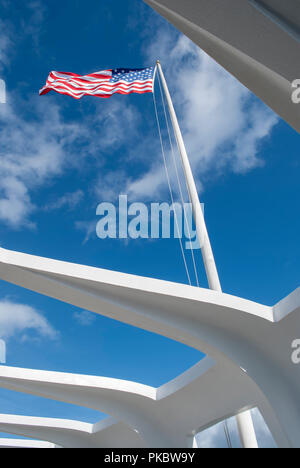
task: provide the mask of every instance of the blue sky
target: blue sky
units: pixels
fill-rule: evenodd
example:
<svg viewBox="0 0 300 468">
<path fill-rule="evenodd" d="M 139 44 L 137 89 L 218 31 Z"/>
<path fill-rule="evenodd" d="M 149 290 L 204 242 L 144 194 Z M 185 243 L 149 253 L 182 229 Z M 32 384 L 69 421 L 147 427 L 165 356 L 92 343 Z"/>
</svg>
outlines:
<svg viewBox="0 0 300 468">
<path fill-rule="evenodd" d="M 120 194 L 128 194 L 130 200 L 144 202 L 169 201 L 151 95 L 114 96 L 110 99 L 85 98 L 80 101 L 53 93 L 39 98 L 38 92 L 52 69 L 83 74 L 110 68 L 152 66 L 158 57 L 162 62 L 174 101 L 195 175 L 224 291 L 269 305 L 276 303 L 298 286 L 299 254 L 299 178 L 298 135 L 241 85 L 141 1 L 103 0 L 30 1 L 0 0 L 0 76 L 7 84 L 7 104 L 0 106 L 0 242 L 3 247 L 32 254 L 177 282 L 188 282 L 177 240 L 100 240 L 95 236 L 96 206 L 103 201 L 115 202 Z M 12 366 L 108 376 L 138 381 L 157 387 L 182 372 L 202 358 L 199 352 L 150 333 L 130 327 L 5 283 L 0 282 L 0 333 L 7 341 L 7 364 Z M 75 419 L 94 422 L 101 417 L 93 411 L 0 390 L 0 412 Z M 196 252 L 201 286 L 207 287 L 200 254 Z"/>
</svg>

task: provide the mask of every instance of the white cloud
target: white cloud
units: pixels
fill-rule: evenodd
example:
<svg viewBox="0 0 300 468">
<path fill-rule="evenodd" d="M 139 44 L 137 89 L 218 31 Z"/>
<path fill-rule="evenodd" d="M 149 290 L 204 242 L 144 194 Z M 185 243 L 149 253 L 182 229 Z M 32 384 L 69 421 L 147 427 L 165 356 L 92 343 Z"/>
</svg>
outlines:
<svg viewBox="0 0 300 468">
<path fill-rule="evenodd" d="M 140 119 L 140 115 L 136 108 L 128 102 L 128 97 L 124 96 L 113 96 L 105 106 L 105 111 L 103 108 L 103 100 L 102 104 L 96 103 L 97 110 L 91 121 L 93 125 L 100 133 L 101 149 L 103 150 L 118 149 L 124 145 L 124 142 L 128 143 L 131 140 L 138 136 L 138 129 L 137 129 Z"/>
<path fill-rule="evenodd" d="M 74 210 L 82 200 L 84 197 L 84 192 L 81 190 L 77 190 L 74 192 L 67 193 L 53 202 L 48 204 L 45 208 L 46 211 L 54 210 L 58 210 L 64 208 L 65 208 L 69 210 Z"/>
<path fill-rule="evenodd" d="M 8 300 L 4 300 L 0 302 L 0 338 L 8 339 L 19 335 L 23 340 L 28 338 L 27 331 L 34 331 L 37 337 L 41 337 L 53 340 L 57 338 L 58 332 L 55 330 L 44 316 L 33 308 L 27 305 L 15 303 Z"/>
<path fill-rule="evenodd" d="M 253 421 L 258 441 L 261 448 L 276 448 L 276 444 L 271 433 L 270 432 L 259 410 L 255 408 L 252 412 Z"/>
<path fill-rule="evenodd" d="M 18 45 L 25 37 L 29 37 L 36 53 L 39 53 L 38 45 L 47 9 L 42 1 L 38 0 L 30 0 L 22 4 L 23 10 L 22 15 L 14 14 L 13 22 L 6 18 L 0 22 L 0 64 L 3 57 L 5 57 L 3 61 L 7 66 L 11 58 L 7 53 L 15 53 L 15 50 L 12 50 L 11 45 Z M 15 4 L 14 0 L 0 0 L 0 5 L 4 13 L 4 17 L 6 12 L 10 18 Z"/>
<path fill-rule="evenodd" d="M 132 137 L 136 127 L 134 122 L 138 119 L 138 113 L 133 113 L 133 108 L 119 101 L 112 101 L 106 104 L 106 112 L 99 113 L 97 105 L 93 107 L 90 115 L 85 118 L 83 122 L 66 122 L 62 115 L 62 109 L 44 97 L 42 98 L 31 98 L 30 104 L 33 117 L 23 116 L 21 103 L 16 101 L 12 103 L 8 99 L 8 104 L 0 106 L 0 163 L 2 171 L 0 182 L 0 219 L 13 228 L 17 229 L 25 226 L 32 227 L 31 217 L 36 207 L 32 199 L 33 192 L 46 184 L 52 182 L 54 178 L 63 176 L 64 171 L 72 167 L 82 171 L 82 161 L 89 157 L 93 159 L 97 165 L 101 165 L 112 147 L 114 151 Z M 67 207 L 72 209 L 79 202 L 82 195 L 81 190 L 72 194 L 68 194 L 53 204 L 53 208 Z M 120 114 L 125 115 L 125 122 L 120 133 L 115 128 Z M 101 179 L 99 179 L 96 192 L 100 187 Z"/>
<path fill-rule="evenodd" d="M 105 173 L 105 176 L 101 173 L 98 177 L 95 187 L 95 193 L 98 198 L 99 203 L 103 201 L 110 201 L 114 202 L 116 194 L 121 194 L 123 188 L 125 191 L 127 184 L 128 176 L 123 168 L 118 171 L 109 171 Z"/>
<path fill-rule="evenodd" d="M 87 327 L 92 325 L 95 320 L 95 314 L 92 313 L 88 311 L 78 311 L 73 314 L 74 319 L 82 326 L 86 326 Z"/>
<path fill-rule="evenodd" d="M 0 107 L 0 160 L 1 168 L 0 191 L 0 219 L 13 228 L 20 228 L 24 226 L 32 226 L 30 216 L 35 209 L 31 196 L 31 190 L 38 188 L 56 176 L 61 174 L 65 165 L 69 147 L 81 137 L 83 130 L 79 125 L 66 123 L 62 118 L 58 107 L 47 103 L 43 100 L 39 101 L 32 99 L 31 106 L 36 111 L 34 120 L 23 118 L 18 106 L 10 104 Z"/>
<path fill-rule="evenodd" d="M 0 37 L 0 70 L 1 72 L 3 68 L 8 62 L 9 56 L 9 52 L 11 45 L 11 40 L 8 34 L 1 32 Z M 1 19 L 0 22 L 0 30 L 2 31 L 6 31 L 6 27 L 3 21 Z"/>
<path fill-rule="evenodd" d="M 22 33 L 30 36 L 35 47 L 36 52 L 39 52 L 39 47 L 38 49 L 40 34 L 42 30 L 44 19 L 45 19 L 46 9 L 45 5 L 39 0 L 32 0 L 25 3 L 28 10 L 29 16 L 26 20 L 21 19 Z"/>
<path fill-rule="evenodd" d="M 82 243 L 85 244 L 93 237 L 96 237 L 96 231 L 97 219 L 90 221 L 76 221 L 75 224 L 76 229 L 83 232 L 85 236 Z"/>
<path fill-rule="evenodd" d="M 277 116 L 263 104 L 254 99 L 250 92 L 188 39 L 184 36 L 180 35 L 169 29 L 161 28 L 156 38 L 147 52 L 149 63 L 153 63 L 159 56 L 165 71 L 178 115 L 192 166 L 198 182 L 198 187 L 202 189 L 201 178 L 208 172 L 214 172 L 215 176 L 228 171 L 243 173 L 261 165 L 264 163 L 259 154 L 262 143 L 271 133 L 278 120 Z M 145 196 L 149 197 L 166 187 L 166 176 L 161 162 L 160 146 L 156 144 L 154 153 L 156 157 L 152 158 L 155 162 L 145 174 L 137 180 L 131 181 L 128 186 L 128 193 L 136 197 Z M 174 187 L 175 172 L 170 165 L 170 172 Z M 156 94 L 159 98 L 159 86 L 156 84 Z"/>
<path fill-rule="evenodd" d="M 0 107 L 0 161 L 2 172 L 0 183 L 0 220 L 15 229 L 34 226 L 33 216 L 38 204 L 34 197 L 38 189 L 62 176 L 69 165 L 81 171 L 83 159 L 90 157 L 95 165 L 95 172 L 100 170 L 90 191 L 99 198 L 98 202 L 112 200 L 117 193 L 128 193 L 132 198 L 159 197 L 166 189 L 166 177 L 162 164 L 159 144 L 151 129 L 141 139 L 138 132 L 141 118 L 136 108 L 129 103 L 129 98 L 122 96 L 105 103 L 105 112 L 103 112 L 103 102 L 91 100 L 90 111 L 83 121 L 69 122 L 62 116 L 62 108 L 54 105 L 50 97 L 30 99 L 31 116 L 23 112 L 24 107 L 28 110 L 28 103 L 22 103 L 14 92 L 14 101 L 9 94 L 7 104 Z M 226 171 L 245 172 L 262 164 L 259 154 L 260 145 L 270 134 L 277 120 L 273 113 L 253 99 L 248 91 L 185 37 L 176 33 L 172 30 L 161 27 L 147 54 L 150 64 L 159 55 L 163 63 L 178 112 L 188 150 L 199 188 L 204 174 L 212 170 L 217 175 Z M 11 43 L 9 35 L 0 30 L 0 60 L 7 63 Z M 127 172 L 126 161 L 140 159 L 142 154 L 144 172 L 139 177 Z M 112 153 L 121 152 L 124 147 L 122 161 L 115 163 L 122 168 L 112 173 L 111 168 L 107 171 L 105 165 Z M 37 8 L 34 0 L 29 5 L 33 13 L 32 25 L 38 30 L 43 20 L 44 10 Z M 51 204 L 53 208 L 70 208 L 80 201 L 67 195 Z M 170 167 L 171 178 L 174 186 L 175 171 Z M 89 222 L 87 237 L 91 234 Z M 65 102 L 62 96 L 61 105 Z"/>
<path fill-rule="evenodd" d="M 34 197 L 38 190 L 64 174 L 65 170 L 71 167 L 81 171 L 83 159 L 91 158 L 98 168 L 104 163 L 103 155 L 119 148 L 135 135 L 139 116 L 134 107 L 128 104 L 128 101 L 115 99 L 105 102 L 105 113 L 99 99 L 91 100 L 90 111 L 83 119 L 67 123 L 62 113 L 66 98 L 62 96 L 60 106 L 53 104 L 50 96 L 33 98 L 31 93 L 30 101 L 19 99 L 18 90 L 13 90 L 7 95 L 7 105 L 0 105 L 0 163 L 1 167 L 0 192 L 0 220 L 15 229 L 34 226 L 32 216 L 37 207 Z M 0 20 L 0 72 L 10 64 L 12 50 L 17 55 L 23 37 L 30 37 L 36 46 L 38 44 L 39 36 L 47 10 L 40 0 L 32 0 L 27 3 L 26 24 L 21 25 L 22 34 L 11 23 Z M 57 206 L 52 209 L 62 207 L 71 208 L 79 202 L 80 195 L 79 190 L 72 199 L 71 194 L 57 201 Z M 120 126 L 120 116 L 124 124 Z M 11 7 L 9 1 L 5 8 Z"/>
<path fill-rule="evenodd" d="M 212 449 L 213 448 L 225 448 L 226 446 L 226 441 L 223 422 L 220 424 L 216 425 L 204 431 L 196 436 L 198 445 L 198 447 L 203 449 L 208 448 Z"/>
</svg>

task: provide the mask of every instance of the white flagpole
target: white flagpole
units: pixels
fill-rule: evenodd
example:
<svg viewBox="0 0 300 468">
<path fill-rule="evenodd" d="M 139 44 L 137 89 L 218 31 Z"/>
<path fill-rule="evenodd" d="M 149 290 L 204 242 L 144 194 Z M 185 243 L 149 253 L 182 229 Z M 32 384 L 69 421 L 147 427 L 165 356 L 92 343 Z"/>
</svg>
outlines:
<svg viewBox="0 0 300 468">
<path fill-rule="evenodd" d="M 169 110 L 172 123 L 180 154 L 189 193 L 191 201 L 198 239 L 201 246 L 203 260 L 210 289 L 215 291 L 222 292 L 222 290 L 216 265 L 206 225 L 197 190 L 184 142 L 176 114 L 171 97 L 163 71 L 160 62 L 157 60 L 157 67 L 159 71 Z M 250 411 L 236 417 L 241 440 L 244 448 L 258 448 L 256 436 Z"/>
<path fill-rule="evenodd" d="M 210 289 L 217 291 L 222 291 L 214 257 L 209 238 L 204 217 L 199 198 L 194 178 L 192 172 L 189 160 L 179 125 L 175 111 L 165 78 L 162 69 L 160 62 L 158 60 L 157 65 L 161 78 L 167 101 L 172 122 L 181 157 L 182 162 L 193 211 L 198 239 L 201 245 L 204 264 Z"/>
</svg>

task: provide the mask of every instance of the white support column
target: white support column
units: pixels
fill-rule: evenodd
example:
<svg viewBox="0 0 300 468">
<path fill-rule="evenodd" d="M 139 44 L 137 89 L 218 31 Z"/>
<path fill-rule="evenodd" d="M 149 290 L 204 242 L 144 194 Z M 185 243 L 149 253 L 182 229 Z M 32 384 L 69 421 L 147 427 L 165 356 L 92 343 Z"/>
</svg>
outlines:
<svg viewBox="0 0 300 468">
<path fill-rule="evenodd" d="M 196 434 L 193 439 L 193 449 L 199 449 L 198 440 L 197 442 Z"/>
<path fill-rule="evenodd" d="M 181 158 L 184 172 L 189 193 L 193 209 L 193 213 L 195 221 L 197 235 L 201 246 L 203 259 L 210 289 L 221 292 L 222 290 L 216 265 L 203 213 L 201 206 L 197 189 L 187 153 L 182 135 L 172 100 L 163 71 L 160 62 L 157 60 L 157 66 L 159 71 L 167 101 L 171 119 Z M 249 448 L 248 443 L 254 448 L 256 438 L 251 414 L 249 411 L 247 415 L 237 416 L 237 421 L 241 440 L 244 448 Z M 258 448 L 257 441 L 256 442 L 256 448 Z"/>
<path fill-rule="evenodd" d="M 242 445 L 245 448 L 254 449 L 258 448 L 258 444 L 253 423 L 253 421 L 252 416 L 250 411 L 246 411 L 246 412 L 239 414 L 237 418 L 237 422 L 239 433 L 241 439 Z"/>
</svg>

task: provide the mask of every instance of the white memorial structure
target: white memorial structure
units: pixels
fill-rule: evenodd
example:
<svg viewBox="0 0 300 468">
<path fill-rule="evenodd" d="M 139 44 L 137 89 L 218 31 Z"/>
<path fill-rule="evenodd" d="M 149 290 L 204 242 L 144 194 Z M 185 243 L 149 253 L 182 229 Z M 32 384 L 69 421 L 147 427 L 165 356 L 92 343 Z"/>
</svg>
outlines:
<svg viewBox="0 0 300 468">
<path fill-rule="evenodd" d="M 166 98 L 191 199 L 198 236 L 202 243 L 202 253 L 210 290 L 125 274 L 0 249 L 0 279 L 78 307 L 169 338 L 206 353 L 204 360 L 159 389 L 131 382 L 108 378 L 0 366 L 0 387 L 11 390 L 91 408 L 107 414 L 109 418 L 94 425 L 73 421 L 12 415 L 0 415 L 0 431 L 38 439 L 43 446 L 60 447 L 193 447 L 195 434 L 232 416 L 236 416 L 243 447 L 258 447 L 249 409 L 259 409 L 278 446 L 283 448 L 300 447 L 300 372 L 292 360 L 292 345 L 300 328 L 300 288 L 272 308 L 223 293 L 190 165 L 163 72 L 159 61 L 157 67 Z M 299 9 L 293 0 L 278 1 L 214 0 L 145 0 L 191 38 L 260 97 L 293 126 L 300 131 L 299 107 L 291 102 L 291 80 L 297 78 L 299 51 Z M 22 445 L 22 441 L 7 441 L 0 440 L 0 446 Z M 290 5 L 295 5 L 295 14 L 291 15 Z M 266 39 L 262 40 L 262 31 L 266 32 Z M 278 60 L 279 51 L 284 59 Z"/>
<path fill-rule="evenodd" d="M 157 389 L 134 383 L 101 377 L 85 376 L 0 366 L 0 387 L 88 407 L 104 412 L 127 427 L 112 426 L 110 447 L 125 447 L 128 440 L 132 446 L 159 447 L 191 447 L 195 433 L 216 423 L 255 407 L 260 410 L 279 447 L 300 447 L 300 408 L 299 404 L 300 376 L 298 367 L 293 364 L 291 344 L 300 325 L 300 288 L 273 308 L 219 292 L 77 265 L 0 249 L 0 277 L 4 280 L 76 306 L 167 337 L 195 348 L 207 354 L 204 360 L 173 381 Z M 96 430 L 79 423 L 45 419 L 29 420 L 0 416 L 0 430 L 41 438 L 60 446 L 74 444 L 74 440 L 82 440 L 84 445 L 90 443 L 87 433 L 95 434 Z M 102 428 L 97 427 L 99 433 L 94 446 L 100 446 Z M 33 426 L 38 426 L 40 430 L 33 430 Z"/>
</svg>

